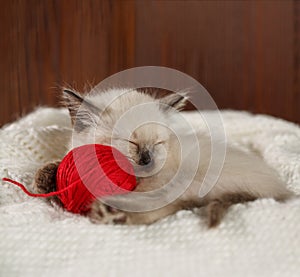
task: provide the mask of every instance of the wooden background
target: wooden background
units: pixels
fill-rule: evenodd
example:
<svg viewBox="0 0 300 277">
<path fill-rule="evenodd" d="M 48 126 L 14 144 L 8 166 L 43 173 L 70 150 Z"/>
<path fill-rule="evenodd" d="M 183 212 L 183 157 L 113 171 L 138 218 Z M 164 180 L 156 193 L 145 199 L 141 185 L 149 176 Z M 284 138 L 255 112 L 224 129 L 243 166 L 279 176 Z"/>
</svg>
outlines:
<svg viewBox="0 0 300 277">
<path fill-rule="evenodd" d="M 8 1 L 2 0 L 0 12 L 0 80 L 1 101 L 0 108 L 0 126 L 30 111 L 37 105 L 58 105 L 57 86 L 65 83 L 70 84 L 81 90 L 87 82 L 95 84 L 112 74 L 130 67 L 146 65 L 161 65 L 178 69 L 197 79 L 210 93 L 220 108 L 240 109 L 269 114 L 300 123 L 300 2 L 291 0 L 279 1 L 136 1 L 76 0 L 18 0 Z"/>
</svg>

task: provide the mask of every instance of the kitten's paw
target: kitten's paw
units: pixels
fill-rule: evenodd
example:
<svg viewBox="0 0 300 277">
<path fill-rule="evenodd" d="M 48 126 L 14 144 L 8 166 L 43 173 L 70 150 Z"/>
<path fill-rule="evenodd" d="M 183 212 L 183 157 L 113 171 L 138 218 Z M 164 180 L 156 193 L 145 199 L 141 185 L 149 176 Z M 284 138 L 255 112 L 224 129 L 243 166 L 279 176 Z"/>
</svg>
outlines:
<svg viewBox="0 0 300 277">
<path fill-rule="evenodd" d="M 129 224 L 129 219 L 126 213 L 122 211 L 116 209 L 110 206 L 104 204 L 98 201 L 96 201 L 91 205 L 91 210 L 88 215 L 91 221 L 92 222 L 98 224 Z"/>
<path fill-rule="evenodd" d="M 256 200 L 256 197 L 246 192 L 241 192 L 239 193 L 228 193 L 221 196 L 217 199 L 215 199 L 208 203 L 208 204 L 205 209 L 206 209 L 207 223 L 209 228 L 213 228 L 218 226 L 220 224 L 228 210 L 232 205 L 240 203 L 243 203 Z"/>
<path fill-rule="evenodd" d="M 206 206 L 206 208 L 207 224 L 209 228 L 213 228 L 218 226 L 220 223 L 228 207 L 223 205 L 223 203 L 217 200 L 215 200 L 211 202 Z"/>
<path fill-rule="evenodd" d="M 60 162 L 55 162 L 47 164 L 38 170 L 35 176 L 35 179 L 33 183 L 33 190 L 37 193 L 42 194 L 51 192 L 56 190 L 56 174 L 58 166 Z"/>
</svg>

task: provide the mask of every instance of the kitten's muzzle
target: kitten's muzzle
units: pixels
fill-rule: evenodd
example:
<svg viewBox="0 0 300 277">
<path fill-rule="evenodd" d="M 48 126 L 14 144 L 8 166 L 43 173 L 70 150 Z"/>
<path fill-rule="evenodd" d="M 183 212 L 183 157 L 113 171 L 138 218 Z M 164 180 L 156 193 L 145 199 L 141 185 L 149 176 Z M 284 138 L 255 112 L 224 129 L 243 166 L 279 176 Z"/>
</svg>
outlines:
<svg viewBox="0 0 300 277">
<path fill-rule="evenodd" d="M 141 152 L 139 156 L 139 159 L 138 164 L 143 166 L 145 165 L 149 165 L 152 161 L 152 156 L 149 150 L 145 150 L 141 151 Z"/>
</svg>

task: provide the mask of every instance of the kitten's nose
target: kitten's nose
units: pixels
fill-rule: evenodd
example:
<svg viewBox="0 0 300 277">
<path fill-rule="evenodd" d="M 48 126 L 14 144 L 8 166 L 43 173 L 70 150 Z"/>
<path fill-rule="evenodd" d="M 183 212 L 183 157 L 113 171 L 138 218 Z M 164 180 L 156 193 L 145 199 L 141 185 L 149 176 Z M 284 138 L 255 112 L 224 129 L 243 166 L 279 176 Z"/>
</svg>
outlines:
<svg viewBox="0 0 300 277">
<path fill-rule="evenodd" d="M 141 152 L 140 156 L 139 165 L 148 165 L 151 161 L 151 155 L 149 151 L 148 150 L 144 150 L 146 151 Z"/>
</svg>

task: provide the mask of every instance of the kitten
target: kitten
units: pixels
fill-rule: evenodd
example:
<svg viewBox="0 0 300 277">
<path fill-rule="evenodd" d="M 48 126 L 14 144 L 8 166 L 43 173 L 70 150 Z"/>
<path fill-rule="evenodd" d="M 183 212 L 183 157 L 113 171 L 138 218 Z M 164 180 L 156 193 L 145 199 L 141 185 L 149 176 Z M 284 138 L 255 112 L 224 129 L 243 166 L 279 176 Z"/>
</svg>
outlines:
<svg viewBox="0 0 300 277">
<path fill-rule="evenodd" d="M 85 144 L 94 143 L 112 145 L 126 155 L 132 163 L 138 178 L 138 185 L 135 191 L 140 192 L 154 191 L 164 187 L 167 183 L 171 182 L 171 191 L 161 191 L 161 201 L 165 204 L 148 211 L 145 208 L 142 212 L 124 211 L 112 207 L 99 200 L 95 200 L 88 215 L 93 222 L 101 223 L 132 224 L 149 224 L 178 211 L 182 209 L 191 209 L 197 207 L 205 207 L 207 223 L 210 228 L 218 225 L 229 207 L 233 204 L 254 200 L 258 198 L 271 197 L 277 200 L 285 200 L 292 195 L 274 171 L 262 159 L 254 153 L 247 153 L 230 146 L 226 147 L 226 156 L 221 173 L 212 189 L 203 197 L 199 197 L 199 190 L 209 166 L 212 152 L 210 138 L 205 134 L 198 131 L 195 136 L 197 140 L 196 144 L 189 142 L 190 136 L 183 130 L 177 129 L 178 114 L 175 110 L 180 110 L 185 106 L 187 99 L 185 95 L 171 94 L 161 98 L 155 98 L 148 94 L 136 90 L 114 89 L 99 93 L 95 92 L 91 93 L 84 98 L 78 93 L 71 90 L 65 89 L 63 93 L 64 103 L 69 110 L 74 129 L 73 138 L 69 145 L 69 149 Z M 34 187 L 37 192 L 47 192 L 55 190 L 52 177 L 59 163 L 51 163 L 38 171 Z M 180 176 L 189 176 L 193 164 L 197 165 L 191 184 L 185 187 L 185 179 L 180 179 L 172 184 L 174 177 L 179 170 L 184 173 Z M 132 199 L 130 194 L 111 197 L 111 203 L 131 204 Z M 181 152 L 182 142 L 192 154 L 198 146 L 201 154 L 198 165 L 192 157 L 196 155 Z M 173 201 L 169 200 L 172 189 L 182 190 L 182 194 Z M 173 131 L 181 133 L 183 140 L 187 139 L 186 143 L 177 138 Z M 182 163 L 182 159 L 190 159 L 189 163 Z M 145 207 L 149 203 L 145 202 Z"/>
</svg>

